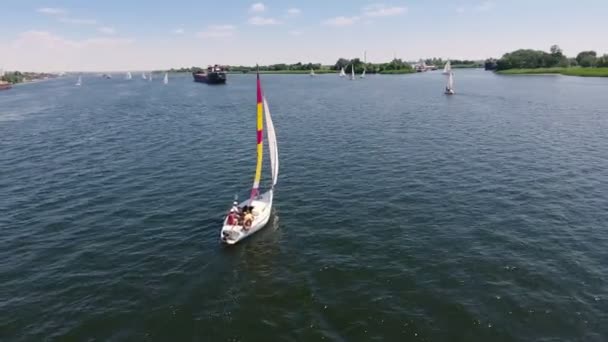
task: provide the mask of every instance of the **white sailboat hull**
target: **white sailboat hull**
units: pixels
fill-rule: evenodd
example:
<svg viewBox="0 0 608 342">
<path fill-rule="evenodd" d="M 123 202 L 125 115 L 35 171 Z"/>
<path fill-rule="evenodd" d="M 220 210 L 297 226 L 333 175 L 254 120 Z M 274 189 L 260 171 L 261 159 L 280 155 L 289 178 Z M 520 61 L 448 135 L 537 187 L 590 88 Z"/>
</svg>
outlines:
<svg viewBox="0 0 608 342">
<path fill-rule="evenodd" d="M 254 218 L 252 225 L 249 229 L 245 230 L 243 226 L 239 225 L 227 225 L 227 217 L 225 218 L 222 229 L 220 233 L 220 239 L 223 243 L 231 245 L 235 244 L 244 239 L 252 235 L 266 226 L 270 218 L 272 210 L 273 190 L 268 191 L 252 201 L 247 200 L 239 204 L 239 208 L 243 208 L 245 206 L 254 206 L 252 211 Z"/>
</svg>

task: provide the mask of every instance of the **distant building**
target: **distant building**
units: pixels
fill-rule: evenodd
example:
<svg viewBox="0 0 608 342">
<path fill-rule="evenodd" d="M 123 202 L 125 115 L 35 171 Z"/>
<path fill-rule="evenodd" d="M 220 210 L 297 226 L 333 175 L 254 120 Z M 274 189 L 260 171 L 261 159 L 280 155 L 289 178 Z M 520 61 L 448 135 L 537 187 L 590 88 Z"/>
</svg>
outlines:
<svg viewBox="0 0 608 342">
<path fill-rule="evenodd" d="M 426 63 L 422 60 L 419 61 L 419 62 L 413 65 L 413 68 L 418 72 L 425 72 L 429 70 L 437 70 L 437 67 L 434 65 L 426 65 Z"/>
</svg>

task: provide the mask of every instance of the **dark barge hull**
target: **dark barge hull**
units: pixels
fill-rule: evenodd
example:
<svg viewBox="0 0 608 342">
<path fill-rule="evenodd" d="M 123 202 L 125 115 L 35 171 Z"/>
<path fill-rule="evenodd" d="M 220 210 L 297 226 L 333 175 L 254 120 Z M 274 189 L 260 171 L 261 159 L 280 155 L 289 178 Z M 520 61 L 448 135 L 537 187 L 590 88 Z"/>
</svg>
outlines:
<svg viewBox="0 0 608 342">
<path fill-rule="evenodd" d="M 225 72 L 210 72 L 206 73 L 193 73 L 193 77 L 195 82 L 205 83 L 210 84 L 225 84 L 226 82 L 226 76 Z"/>
</svg>

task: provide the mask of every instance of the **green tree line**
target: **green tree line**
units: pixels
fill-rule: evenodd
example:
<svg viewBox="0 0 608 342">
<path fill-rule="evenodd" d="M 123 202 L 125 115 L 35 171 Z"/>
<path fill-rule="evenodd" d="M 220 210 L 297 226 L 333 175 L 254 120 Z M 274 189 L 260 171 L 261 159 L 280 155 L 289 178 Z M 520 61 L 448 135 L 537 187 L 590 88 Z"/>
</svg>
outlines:
<svg viewBox="0 0 608 342">
<path fill-rule="evenodd" d="M 528 49 L 520 49 L 506 54 L 496 61 L 496 70 L 521 69 L 550 68 L 555 67 L 572 67 L 576 66 L 585 67 L 608 67 L 608 54 L 598 57 L 596 51 L 582 51 L 574 58 L 569 58 L 563 54 L 562 50 L 556 44 L 550 47 L 550 52 Z"/>
<path fill-rule="evenodd" d="M 334 65 L 323 65 L 320 63 L 304 63 L 300 62 L 292 64 L 281 63 L 269 65 L 251 66 L 225 66 L 225 71 L 236 72 L 255 72 L 256 70 L 274 72 L 279 72 L 283 71 L 288 72 L 292 71 L 301 72 L 312 70 L 329 72 L 333 71 L 338 72 L 343 66 L 346 72 L 350 73 L 354 65 L 355 73 L 360 74 L 365 69 L 367 73 L 390 73 L 401 72 L 399 73 L 414 72 L 410 64 L 400 59 L 395 59 L 386 63 L 365 63 L 358 58 L 349 59 L 339 58 Z M 169 72 L 194 72 L 204 70 L 203 68 L 192 66 L 193 67 L 175 68 L 170 69 Z"/>
</svg>

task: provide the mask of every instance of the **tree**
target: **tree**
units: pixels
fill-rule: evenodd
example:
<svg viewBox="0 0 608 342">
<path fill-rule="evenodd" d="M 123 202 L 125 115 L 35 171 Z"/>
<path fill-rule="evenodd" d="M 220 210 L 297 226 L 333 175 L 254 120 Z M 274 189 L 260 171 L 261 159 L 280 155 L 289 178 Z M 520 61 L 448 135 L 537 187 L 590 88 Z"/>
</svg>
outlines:
<svg viewBox="0 0 608 342">
<path fill-rule="evenodd" d="M 591 50 L 592 51 L 583 51 L 578 54 L 576 58 L 578 65 L 582 66 L 583 67 L 591 67 L 595 65 L 597 53 L 596 52 Z"/>
<path fill-rule="evenodd" d="M 599 67 L 608 67 L 608 54 L 605 54 L 601 57 L 597 58 L 596 62 L 596 66 Z"/>
<path fill-rule="evenodd" d="M 558 57 L 564 56 L 563 55 L 561 48 L 557 45 L 553 45 L 550 47 L 550 51 L 551 55 Z"/>
<path fill-rule="evenodd" d="M 335 70 L 340 70 L 342 68 L 347 66 L 350 62 L 349 60 L 343 58 L 339 58 L 335 65 Z"/>
</svg>

